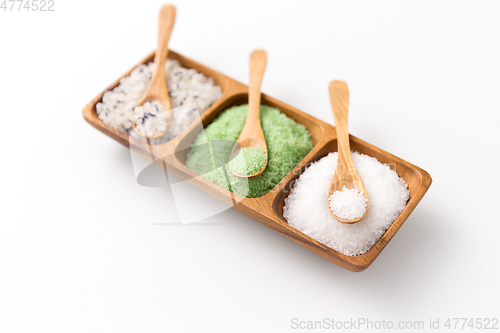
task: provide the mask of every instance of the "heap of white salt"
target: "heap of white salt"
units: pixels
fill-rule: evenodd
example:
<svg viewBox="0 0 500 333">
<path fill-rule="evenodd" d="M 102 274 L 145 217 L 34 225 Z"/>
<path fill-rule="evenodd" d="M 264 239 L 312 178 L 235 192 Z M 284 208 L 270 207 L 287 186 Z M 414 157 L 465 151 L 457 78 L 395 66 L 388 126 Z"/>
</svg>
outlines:
<svg viewBox="0 0 500 333">
<path fill-rule="evenodd" d="M 282 214 L 291 226 L 333 249 L 347 255 L 356 255 L 364 253 L 370 249 L 391 225 L 405 207 L 408 200 L 410 192 L 407 185 L 394 170 L 372 157 L 354 152 L 352 154 L 353 161 L 369 195 L 370 206 L 366 215 L 361 221 L 351 224 L 339 222 L 330 213 L 327 200 L 332 177 L 336 168 L 338 154 L 335 152 L 328 155 L 313 164 L 298 178 L 285 202 Z"/>
<path fill-rule="evenodd" d="M 182 67 L 177 60 L 167 59 L 165 65 L 166 82 L 169 92 L 173 116 L 168 130 L 162 137 L 150 140 L 150 144 L 160 144 L 171 141 L 184 130 L 214 103 L 222 94 L 221 87 L 215 85 L 214 80 L 193 69 Z M 155 65 L 153 61 L 149 63 L 140 65 L 133 70 L 130 75 L 121 79 L 119 85 L 112 90 L 105 92 L 101 103 L 96 104 L 96 112 L 103 123 L 130 135 L 139 140 L 147 141 L 133 130 L 133 123 L 132 118 L 137 105 L 149 85 Z"/>
</svg>

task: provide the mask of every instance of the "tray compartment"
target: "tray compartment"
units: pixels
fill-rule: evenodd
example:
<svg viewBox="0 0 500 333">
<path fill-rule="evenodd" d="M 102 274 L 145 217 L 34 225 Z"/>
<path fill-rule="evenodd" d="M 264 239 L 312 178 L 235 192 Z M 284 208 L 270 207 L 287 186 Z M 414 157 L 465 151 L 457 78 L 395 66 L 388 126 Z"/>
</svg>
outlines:
<svg viewBox="0 0 500 333">
<path fill-rule="evenodd" d="M 154 60 L 155 52 L 153 52 L 146 57 L 134 66 L 117 80 L 103 91 L 86 106 L 83 111 L 83 115 L 87 122 L 100 131 L 116 140 L 127 147 L 129 146 L 129 135 L 104 124 L 98 117 L 96 110 L 96 104 L 102 101 L 104 93 L 117 87 L 121 79 L 127 76 L 138 66 L 142 64 L 147 64 Z M 217 72 L 212 69 L 183 56 L 169 49 L 168 58 L 178 60 L 183 67 L 195 69 L 199 72 L 213 79 L 215 84 L 221 87 L 222 92 L 222 96 L 207 109 L 202 116 L 214 109 L 231 94 L 230 87 L 232 86 L 229 78 L 220 73 Z"/>
<path fill-rule="evenodd" d="M 368 252 L 355 256 L 348 256 L 329 248 L 332 255 L 342 257 L 350 264 L 353 271 L 360 271 L 366 269 L 374 260 L 394 235 L 404 223 L 427 190 L 430 185 L 431 181 L 430 175 L 423 170 L 397 157 L 351 135 L 350 138 L 351 150 L 377 158 L 381 162 L 388 165 L 391 169 L 396 171 L 401 178 L 407 183 L 410 191 L 410 197 L 405 208 L 389 228 Z M 337 140 L 334 139 L 328 142 L 311 157 L 306 165 L 301 168 L 280 191 L 275 198 L 273 204 L 273 211 L 276 217 L 281 221 L 288 224 L 286 220 L 283 216 L 283 208 L 285 200 L 288 196 L 292 188 L 294 183 L 305 170 L 308 165 L 337 150 Z M 298 229 L 297 233 L 303 234 Z"/>
</svg>

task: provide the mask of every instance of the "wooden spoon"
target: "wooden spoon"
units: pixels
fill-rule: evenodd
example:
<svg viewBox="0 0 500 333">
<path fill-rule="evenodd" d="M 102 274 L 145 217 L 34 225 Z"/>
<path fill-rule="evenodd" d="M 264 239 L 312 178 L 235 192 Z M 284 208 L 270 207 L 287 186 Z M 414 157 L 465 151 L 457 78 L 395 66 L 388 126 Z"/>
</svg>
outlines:
<svg viewBox="0 0 500 333">
<path fill-rule="evenodd" d="M 134 124 L 134 130 L 142 136 L 148 139 L 152 139 L 160 137 L 168 130 L 172 122 L 172 109 L 167 86 L 166 84 L 165 67 L 165 63 L 168 53 L 168 42 L 174 25 L 176 13 L 175 7 L 172 5 L 164 5 L 159 12 L 158 37 L 158 45 L 155 56 L 155 66 L 150 83 L 138 104 L 139 107 L 145 104 L 147 100 L 160 102 L 169 114 L 169 119 L 165 130 L 148 137 L 142 134 Z"/>
<path fill-rule="evenodd" d="M 337 165 L 330 187 L 328 198 L 328 206 L 331 213 L 338 221 L 345 223 L 354 223 L 359 221 L 365 217 L 369 207 L 368 197 L 366 189 L 354 165 L 351 155 L 348 128 L 348 116 L 349 94 L 348 88 L 346 83 L 342 81 L 332 81 L 329 86 L 329 95 L 334 117 L 337 136 L 338 154 L 338 160 Z M 349 189 L 356 189 L 365 196 L 367 206 L 365 213 L 359 218 L 352 220 L 342 219 L 335 215 L 330 208 L 329 201 L 330 196 L 336 191 L 342 191 L 344 186 Z"/>
<path fill-rule="evenodd" d="M 250 56 L 250 68 L 249 105 L 247 117 L 243 128 L 230 156 L 230 162 L 232 159 L 233 155 L 237 150 L 245 148 L 256 147 L 260 148 L 264 151 L 265 157 L 265 162 L 261 170 L 254 174 L 248 175 L 241 175 L 234 172 L 230 167 L 231 163 L 229 163 L 229 168 L 234 175 L 241 178 L 253 178 L 263 173 L 268 163 L 268 153 L 267 146 L 261 124 L 260 116 L 261 85 L 267 61 L 267 53 L 263 50 L 254 50 Z"/>
</svg>

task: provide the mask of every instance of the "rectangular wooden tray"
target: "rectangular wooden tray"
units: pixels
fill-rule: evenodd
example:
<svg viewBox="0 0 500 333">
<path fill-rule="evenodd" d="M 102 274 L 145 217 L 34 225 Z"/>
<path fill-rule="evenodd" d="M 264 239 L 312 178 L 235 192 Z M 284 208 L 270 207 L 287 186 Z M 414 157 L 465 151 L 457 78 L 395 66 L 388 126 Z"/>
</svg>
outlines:
<svg viewBox="0 0 500 333">
<path fill-rule="evenodd" d="M 104 124 L 96 115 L 96 104 L 102 100 L 103 93 L 117 86 L 121 78 L 107 88 L 90 102 L 83 110 L 85 120 L 100 131 L 151 160 L 151 156 L 164 157 L 154 162 L 203 191 L 228 204 L 234 203 L 233 208 L 247 215 L 315 253 L 340 266 L 352 271 L 361 271 L 368 268 L 400 228 L 425 194 L 432 182 L 430 175 L 422 169 L 366 142 L 354 136 L 350 136 L 352 150 L 377 158 L 380 162 L 388 164 L 402 178 L 409 184 L 410 198 L 405 208 L 391 226 L 369 251 L 361 255 L 347 256 L 326 246 L 288 225 L 283 216 L 283 204 L 295 180 L 303 172 L 308 164 L 323 157 L 337 149 L 335 127 L 264 94 L 261 103 L 275 107 L 299 123 L 305 125 L 311 134 L 314 147 L 310 153 L 270 192 L 259 198 L 235 198 L 234 194 L 215 184 L 195 174 L 185 166 L 186 154 L 201 128 L 199 121 L 205 127 L 209 124 L 224 110 L 231 106 L 247 103 L 248 97 L 248 87 L 241 83 L 173 51 L 169 51 L 169 58 L 178 60 L 183 67 L 192 68 L 212 78 L 222 89 L 222 96 L 196 121 L 173 140 L 165 144 L 152 146 L 132 139 L 126 134 Z M 136 66 L 154 61 L 154 52 L 121 77 L 127 76 Z"/>
</svg>

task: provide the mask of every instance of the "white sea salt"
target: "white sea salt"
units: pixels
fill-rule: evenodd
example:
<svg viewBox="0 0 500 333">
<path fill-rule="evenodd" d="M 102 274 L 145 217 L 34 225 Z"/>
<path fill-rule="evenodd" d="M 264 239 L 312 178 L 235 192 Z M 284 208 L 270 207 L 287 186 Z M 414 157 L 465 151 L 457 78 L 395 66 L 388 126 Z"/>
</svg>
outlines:
<svg viewBox="0 0 500 333">
<path fill-rule="evenodd" d="M 169 121 L 171 120 L 167 111 L 160 102 L 156 101 L 151 101 L 147 100 L 142 106 L 134 107 L 134 113 L 131 119 L 131 121 L 135 123 L 137 128 L 143 136 L 152 136 L 160 132 L 165 131 Z"/>
<path fill-rule="evenodd" d="M 309 166 L 294 184 L 290 194 L 285 200 L 283 215 L 290 225 L 295 228 L 331 248 L 347 255 L 358 255 L 366 252 L 371 248 L 390 226 L 405 207 L 410 195 L 406 182 L 399 177 L 396 172 L 386 165 L 381 163 L 375 158 L 355 152 L 352 153 L 353 162 L 364 184 L 370 199 L 370 206 L 366 215 L 360 222 L 348 224 L 337 221 L 330 213 L 327 200 L 331 181 L 336 167 L 338 155 L 335 151 Z"/>
<path fill-rule="evenodd" d="M 165 65 L 166 80 L 173 112 L 172 123 L 167 131 L 162 137 L 150 140 L 151 144 L 160 144 L 170 141 L 178 135 L 217 100 L 222 96 L 221 87 L 215 85 L 213 79 L 206 76 L 193 69 L 184 68 L 177 60 L 167 59 Z M 132 118 L 136 107 L 150 82 L 154 67 L 154 62 L 140 65 L 133 70 L 130 75 L 121 79 L 120 84 L 112 90 L 104 93 L 101 103 L 96 104 L 96 112 L 103 123 L 130 135 L 139 140 L 147 141 L 133 130 Z"/>
<path fill-rule="evenodd" d="M 333 192 L 328 201 L 332 212 L 338 217 L 342 219 L 353 220 L 362 217 L 366 210 L 367 205 L 367 201 L 363 194 L 354 188 L 350 189 L 344 186 L 342 190 Z"/>
</svg>

